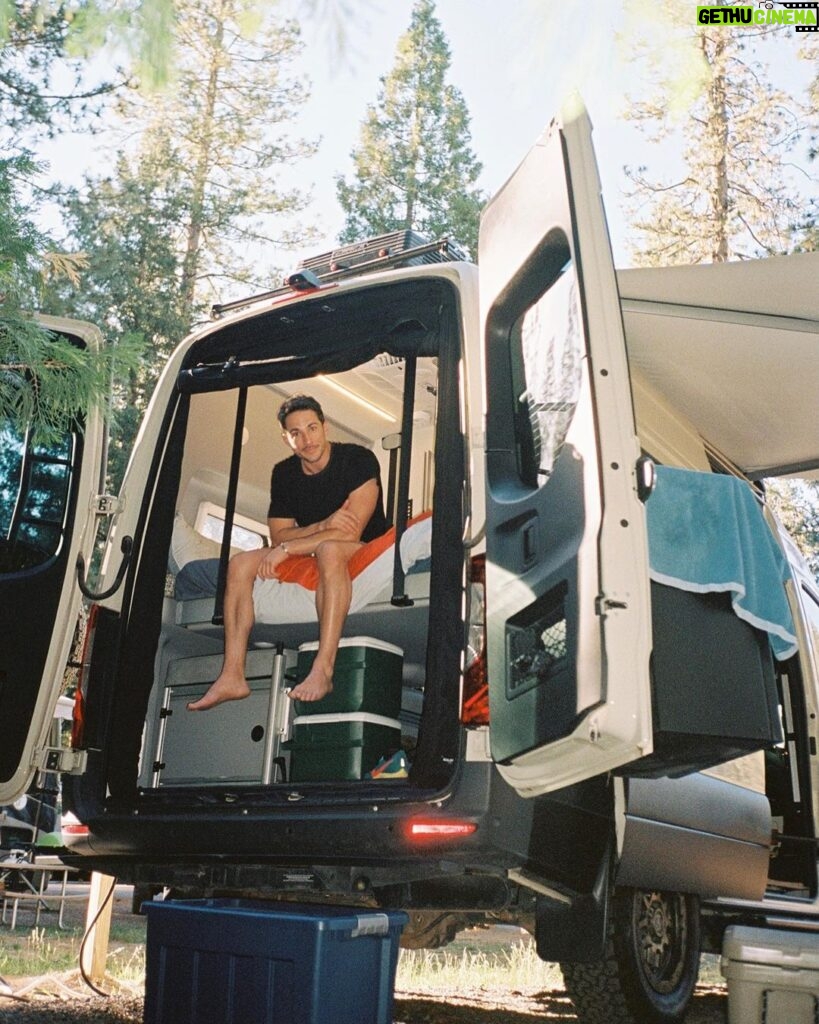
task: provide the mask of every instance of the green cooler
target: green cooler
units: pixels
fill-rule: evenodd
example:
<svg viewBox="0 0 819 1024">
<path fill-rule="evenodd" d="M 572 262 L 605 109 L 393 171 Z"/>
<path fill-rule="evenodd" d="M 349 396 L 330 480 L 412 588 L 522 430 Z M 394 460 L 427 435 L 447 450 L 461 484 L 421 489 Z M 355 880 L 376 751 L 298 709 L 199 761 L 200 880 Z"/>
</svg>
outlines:
<svg viewBox="0 0 819 1024">
<path fill-rule="evenodd" d="M 384 756 L 390 756 L 401 748 L 401 728 L 399 720 L 365 712 L 300 715 L 293 720 L 293 738 L 282 746 L 290 752 L 290 781 L 295 782 L 362 779 Z M 315 702 L 320 705 L 325 701 Z"/>
<path fill-rule="evenodd" d="M 392 719 L 399 719 L 401 707 L 403 650 L 376 638 L 360 636 L 341 639 L 334 669 L 333 689 L 329 695 L 316 702 L 295 702 L 296 717 L 306 716 L 363 712 Z M 286 677 L 296 683 L 301 682 L 310 671 L 319 643 L 310 641 L 299 646 L 295 675 Z"/>
</svg>

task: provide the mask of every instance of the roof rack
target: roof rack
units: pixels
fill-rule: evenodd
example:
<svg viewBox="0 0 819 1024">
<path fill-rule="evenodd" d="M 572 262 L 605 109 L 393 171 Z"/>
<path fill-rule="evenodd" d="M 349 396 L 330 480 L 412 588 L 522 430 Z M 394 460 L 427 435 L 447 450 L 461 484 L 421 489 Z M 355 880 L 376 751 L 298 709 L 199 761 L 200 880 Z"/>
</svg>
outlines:
<svg viewBox="0 0 819 1024">
<path fill-rule="evenodd" d="M 211 316 L 216 319 L 229 311 L 262 301 L 290 294 L 295 290 L 303 290 L 376 270 L 407 266 L 467 260 L 466 253 L 446 236 L 431 242 L 411 231 L 397 231 L 338 248 L 300 262 L 295 272 L 287 277 L 285 284 L 277 288 L 241 299 L 211 306 Z"/>
</svg>

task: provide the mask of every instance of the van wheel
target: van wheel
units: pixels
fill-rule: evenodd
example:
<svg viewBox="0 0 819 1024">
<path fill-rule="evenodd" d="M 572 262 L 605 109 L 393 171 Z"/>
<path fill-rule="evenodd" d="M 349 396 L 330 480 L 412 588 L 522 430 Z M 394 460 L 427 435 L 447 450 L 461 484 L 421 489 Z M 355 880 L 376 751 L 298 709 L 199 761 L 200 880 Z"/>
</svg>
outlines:
<svg viewBox="0 0 819 1024">
<path fill-rule="evenodd" d="M 595 963 L 561 963 L 566 989 L 582 1022 L 589 1024 L 670 1024 L 683 1020 L 695 987 L 699 964 L 699 909 L 696 897 L 681 894 L 652 891 L 622 890 L 615 895 L 612 903 L 605 957 Z"/>
<path fill-rule="evenodd" d="M 135 915 L 145 914 L 142 908 L 143 903 L 151 901 L 156 895 L 162 891 L 162 886 L 146 884 L 138 884 L 133 886 L 131 913 Z"/>
</svg>

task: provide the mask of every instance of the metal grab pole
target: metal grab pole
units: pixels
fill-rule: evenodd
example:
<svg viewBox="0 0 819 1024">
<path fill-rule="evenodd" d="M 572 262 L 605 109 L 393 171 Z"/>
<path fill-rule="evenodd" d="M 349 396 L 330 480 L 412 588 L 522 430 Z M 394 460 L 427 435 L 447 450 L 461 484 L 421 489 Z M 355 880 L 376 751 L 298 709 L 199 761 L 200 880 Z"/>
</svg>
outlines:
<svg viewBox="0 0 819 1024">
<path fill-rule="evenodd" d="M 280 700 L 286 700 L 289 704 L 289 699 L 285 696 L 283 688 L 285 666 L 284 645 L 282 641 L 276 642 L 271 673 L 271 681 L 268 708 L 261 782 L 266 785 L 271 783 L 274 759 L 279 739 L 284 723 L 280 726 L 278 720 L 280 716 Z"/>
</svg>

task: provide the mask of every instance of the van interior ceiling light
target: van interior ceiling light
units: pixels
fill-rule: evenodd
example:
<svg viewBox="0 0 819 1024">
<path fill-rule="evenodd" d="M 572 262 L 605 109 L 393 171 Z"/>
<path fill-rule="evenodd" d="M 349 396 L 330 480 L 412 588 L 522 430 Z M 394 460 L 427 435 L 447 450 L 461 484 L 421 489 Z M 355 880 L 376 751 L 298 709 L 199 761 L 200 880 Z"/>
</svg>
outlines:
<svg viewBox="0 0 819 1024">
<path fill-rule="evenodd" d="M 333 390 L 356 403 L 363 408 L 389 422 L 394 423 L 397 421 L 395 416 L 359 395 L 351 389 L 330 378 L 320 374 L 317 376 L 322 382 Z"/>
</svg>

